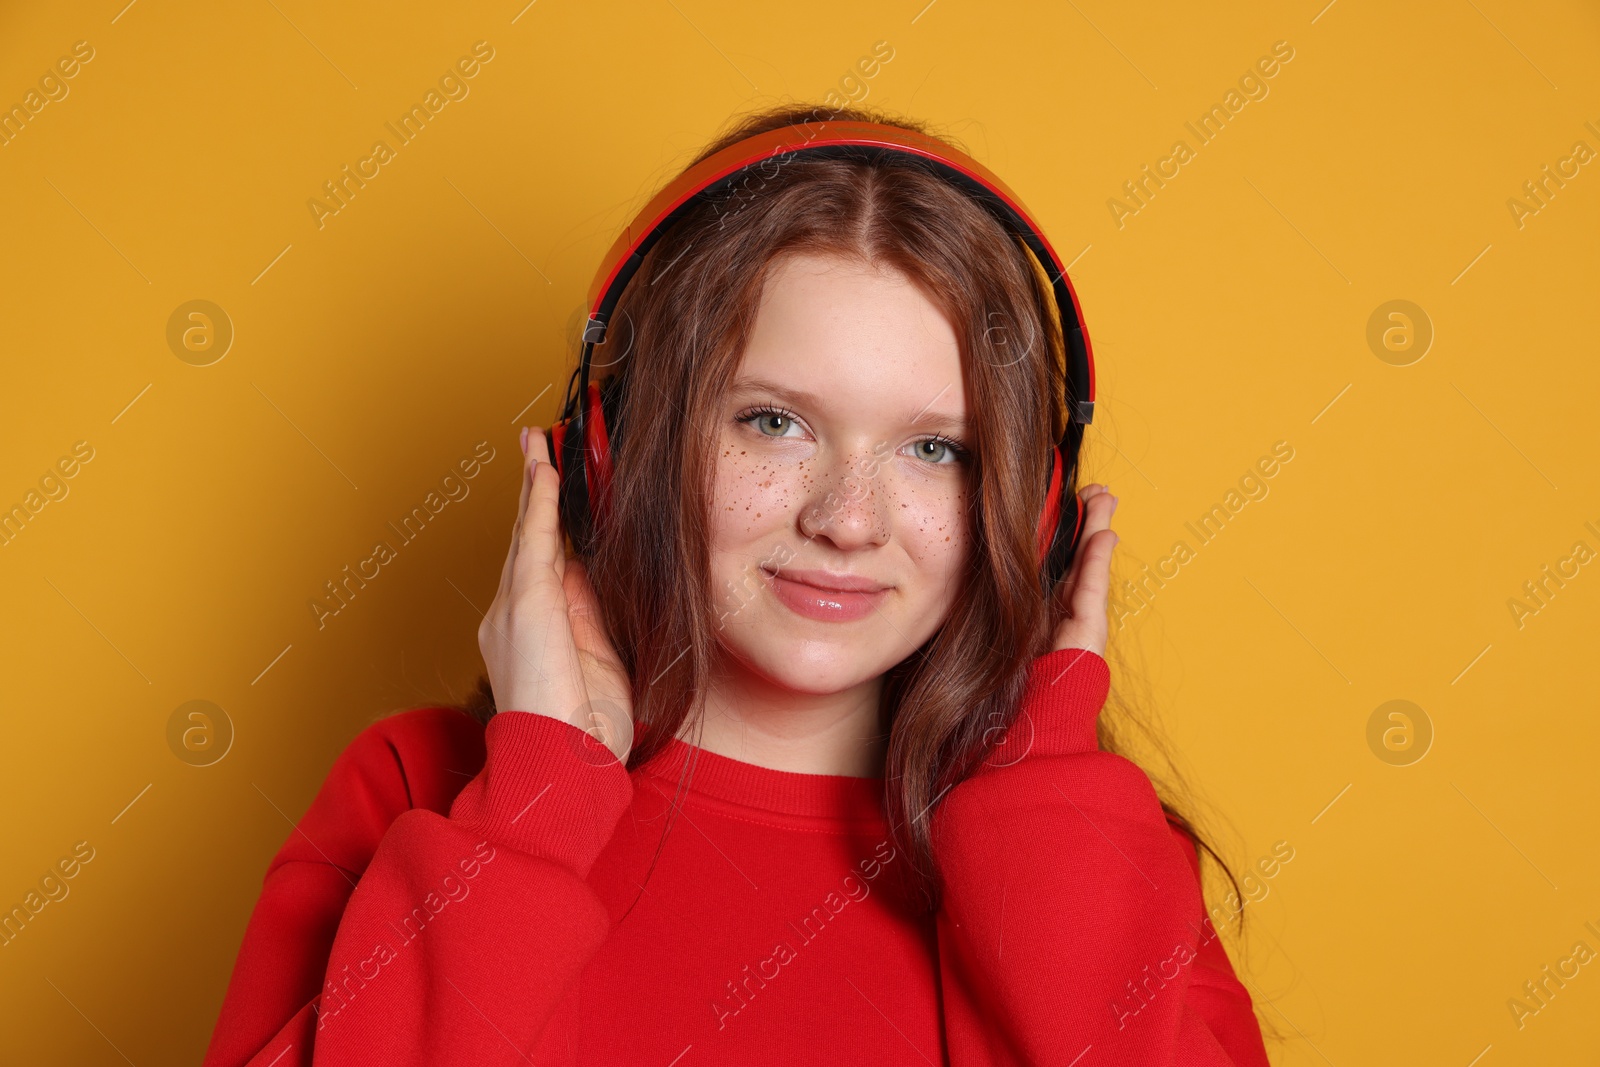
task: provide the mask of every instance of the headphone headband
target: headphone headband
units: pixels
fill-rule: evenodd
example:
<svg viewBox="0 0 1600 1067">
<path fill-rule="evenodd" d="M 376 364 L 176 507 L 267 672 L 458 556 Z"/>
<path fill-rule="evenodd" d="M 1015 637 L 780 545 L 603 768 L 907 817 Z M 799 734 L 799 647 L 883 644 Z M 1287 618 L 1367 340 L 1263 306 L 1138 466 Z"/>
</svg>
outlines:
<svg viewBox="0 0 1600 1067">
<path fill-rule="evenodd" d="M 941 141 L 912 130 L 873 122 L 817 121 L 780 127 L 733 143 L 691 167 L 662 189 L 618 236 L 602 262 L 588 293 L 589 314 L 583 337 L 581 381 L 586 388 L 593 345 L 604 342 L 610 318 L 626 286 L 649 251 L 676 220 L 700 202 L 715 197 L 755 168 L 780 167 L 793 158 L 837 158 L 874 160 L 890 154 L 917 158 L 935 175 L 949 181 L 984 206 L 1011 233 L 1022 240 L 1044 267 L 1054 289 L 1066 350 L 1066 404 L 1069 437 L 1081 438 L 1081 429 L 1074 433 L 1072 426 L 1092 423 L 1095 391 L 1094 363 L 1078 300 L 1060 259 L 1017 197 L 1004 182 L 976 160 Z"/>
</svg>

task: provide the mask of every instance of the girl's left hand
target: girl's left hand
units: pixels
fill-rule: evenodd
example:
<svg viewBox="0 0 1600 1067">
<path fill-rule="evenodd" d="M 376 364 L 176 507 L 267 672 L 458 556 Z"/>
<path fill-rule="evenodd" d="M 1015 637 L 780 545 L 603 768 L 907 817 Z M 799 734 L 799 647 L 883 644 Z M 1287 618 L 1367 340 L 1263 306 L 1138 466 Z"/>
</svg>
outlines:
<svg viewBox="0 0 1600 1067">
<path fill-rule="evenodd" d="M 1060 584 L 1056 595 L 1067 599 L 1069 613 L 1056 630 L 1052 650 L 1075 648 L 1090 650 L 1103 657 L 1107 639 L 1107 614 L 1110 562 L 1113 547 L 1120 538 L 1110 528 L 1110 521 L 1118 500 L 1099 484 L 1089 484 L 1079 494 L 1085 505 L 1085 527 L 1068 573 Z"/>
</svg>

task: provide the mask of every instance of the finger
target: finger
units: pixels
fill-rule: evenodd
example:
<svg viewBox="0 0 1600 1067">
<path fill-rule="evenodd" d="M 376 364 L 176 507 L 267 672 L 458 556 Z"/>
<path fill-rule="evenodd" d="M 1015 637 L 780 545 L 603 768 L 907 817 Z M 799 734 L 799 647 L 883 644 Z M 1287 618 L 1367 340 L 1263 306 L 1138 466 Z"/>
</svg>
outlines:
<svg viewBox="0 0 1600 1067">
<path fill-rule="evenodd" d="M 1108 625 L 1107 614 L 1111 557 L 1118 538 L 1114 531 L 1101 530 L 1085 546 L 1082 572 L 1071 596 L 1071 617 L 1063 623 L 1055 648 L 1084 648 L 1103 654 L 1106 642 Z"/>
<path fill-rule="evenodd" d="M 557 577 L 563 578 L 567 559 L 565 533 L 559 507 L 560 485 L 560 475 L 551 458 L 549 439 L 545 432 L 536 428 L 537 441 L 530 437 L 530 451 L 536 454 L 540 468 L 548 468 L 548 475 L 551 481 L 551 512 L 554 524 L 554 533 L 552 565 Z"/>
<path fill-rule="evenodd" d="M 503 598 L 509 591 L 515 560 L 521 540 L 521 531 L 530 490 L 530 468 L 533 462 L 531 439 L 537 427 L 527 427 L 526 431 L 530 438 L 530 448 L 523 461 L 521 487 L 511 536 L 496 593 L 496 600 Z"/>
<path fill-rule="evenodd" d="M 1084 527 L 1078 539 L 1078 546 L 1063 584 L 1062 596 L 1070 601 L 1070 597 L 1077 584 L 1082 569 L 1086 546 L 1097 532 L 1109 528 L 1112 514 L 1116 506 L 1116 498 L 1110 495 L 1106 487 L 1092 483 L 1079 494 L 1085 503 Z"/>
<path fill-rule="evenodd" d="M 553 575 L 559 580 L 564 566 L 564 546 L 561 534 L 558 503 L 559 479 L 549 457 L 545 434 L 535 426 L 530 433 L 529 464 L 530 468 L 524 512 L 521 521 L 520 540 L 511 573 L 511 594 L 516 597 L 532 583 Z"/>
</svg>

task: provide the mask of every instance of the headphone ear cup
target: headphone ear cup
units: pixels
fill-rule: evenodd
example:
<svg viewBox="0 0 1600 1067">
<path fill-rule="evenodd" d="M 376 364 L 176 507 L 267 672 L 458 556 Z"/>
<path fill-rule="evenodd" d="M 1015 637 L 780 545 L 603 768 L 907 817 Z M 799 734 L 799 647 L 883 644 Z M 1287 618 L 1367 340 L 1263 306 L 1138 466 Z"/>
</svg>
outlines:
<svg viewBox="0 0 1600 1067">
<path fill-rule="evenodd" d="M 561 452 L 561 444 L 565 434 L 566 426 L 566 420 L 560 420 L 544 430 L 548 455 L 559 476 L 563 474 L 563 466 Z"/>
<path fill-rule="evenodd" d="M 1086 517 L 1084 502 L 1078 494 L 1072 493 L 1069 505 L 1065 500 L 1070 487 L 1066 478 L 1065 467 L 1059 446 L 1055 449 L 1047 506 L 1041 518 L 1040 537 L 1044 548 L 1041 555 L 1041 565 L 1045 571 L 1050 586 L 1065 578 L 1075 556 Z"/>
<path fill-rule="evenodd" d="M 1079 546 L 1079 539 L 1084 527 L 1086 516 L 1086 507 L 1081 497 L 1074 493 L 1073 500 L 1075 506 L 1072 513 L 1072 525 L 1071 532 L 1065 540 L 1068 547 L 1061 575 L 1064 576 L 1074 557 Z"/>
<path fill-rule="evenodd" d="M 573 421 L 570 417 L 558 420 L 545 432 L 548 454 L 558 474 L 558 511 L 563 531 L 572 541 L 574 548 L 581 553 L 587 551 L 590 527 L 587 495 L 583 486 L 583 460 L 582 449 L 577 447 L 577 436 L 573 431 Z"/>
<path fill-rule="evenodd" d="M 609 511 L 612 474 L 612 458 L 606 408 L 601 385 L 591 382 L 586 400 L 584 478 L 592 525 L 591 534 L 597 533 L 605 525 Z M 610 387 L 614 381 L 609 380 L 605 384 Z"/>
<path fill-rule="evenodd" d="M 575 549 L 581 556 L 588 554 L 608 508 L 611 474 L 611 426 L 615 425 L 620 401 L 613 377 L 602 383 L 589 383 L 586 396 L 571 398 L 563 417 L 545 431 L 550 456 L 560 481 L 558 506 L 564 529 L 571 538 Z M 581 410 L 583 431 L 581 441 L 576 430 Z"/>
</svg>

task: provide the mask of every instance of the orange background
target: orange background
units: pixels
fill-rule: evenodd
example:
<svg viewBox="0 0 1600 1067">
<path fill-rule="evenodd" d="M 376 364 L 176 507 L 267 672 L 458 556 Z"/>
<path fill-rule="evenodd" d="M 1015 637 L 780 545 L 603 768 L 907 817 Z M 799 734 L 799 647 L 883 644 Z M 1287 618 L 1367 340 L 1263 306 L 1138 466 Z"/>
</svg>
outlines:
<svg viewBox="0 0 1600 1067">
<path fill-rule="evenodd" d="M 1253 903 L 1241 964 L 1283 1064 L 1576 1062 L 1600 1048 L 1600 964 L 1588 963 L 1520 1027 L 1506 1002 L 1600 929 L 1594 646 L 1600 578 L 1588 556 L 1521 624 L 1508 603 L 1583 543 L 1600 551 L 1593 328 L 1600 165 L 1576 162 L 1536 213 L 1507 205 L 1582 142 L 1600 151 L 1596 9 L 1575 2 L 1255 5 L 876 3 L 767 8 L 709 0 L 628 4 L 107 3 L 10 5 L 0 15 L 0 105 L 47 98 L 0 150 L 0 188 L 9 207 L 0 282 L 0 506 L 39 506 L 0 549 L 6 693 L 0 905 L 19 903 L 80 840 L 93 856 L 0 954 L 7 1049 L 18 1062 L 198 1062 L 265 868 L 345 744 L 377 715 L 461 696 L 480 668 L 475 629 L 497 581 L 516 505 L 518 425 L 553 420 L 592 271 L 620 225 L 736 111 L 833 92 L 934 121 L 1018 190 L 1071 267 L 1098 358 L 1100 400 L 1086 470 L 1121 496 L 1119 568 L 1131 580 L 1187 542 L 1191 554 L 1119 629 L 1120 688 L 1149 697 L 1240 868 L 1287 842 L 1295 851 Z M 307 202 L 320 195 L 480 40 L 494 51 L 425 127 L 321 225 Z M 309 603 L 435 489 L 436 516 L 321 629 Z M 168 736 L 174 714 L 195 699 L 219 706 L 234 735 L 221 760 L 197 767 Z M 1293 53 L 1207 144 L 1187 130 L 1282 40 Z M 219 360 L 202 333 L 168 343 L 173 313 L 196 299 L 219 307 L 234 336 Z M 1183 139 L 1192 153 L 1133 213 L 1108 205 Z M 1280 440 L 1294 450 L 1250 501 L 1227 495 Z M 1369 319 L 1393 299 L 1415 306 L 1389 343 L 1368 344 Z M 1238 512 L 1204 545 L 1185 525 L 1230 502 Z M 80 40 L 93 50 L 68 79 L 45 78 Z M 492 456 L 470 477 L 447 478 L 481 441 Z M 867 77 L 855 66 L 882 40 L 894 53 Z M 1393 699 L 1415 706 L 1398 720 L 1368 721 Z"/>
</svg>

